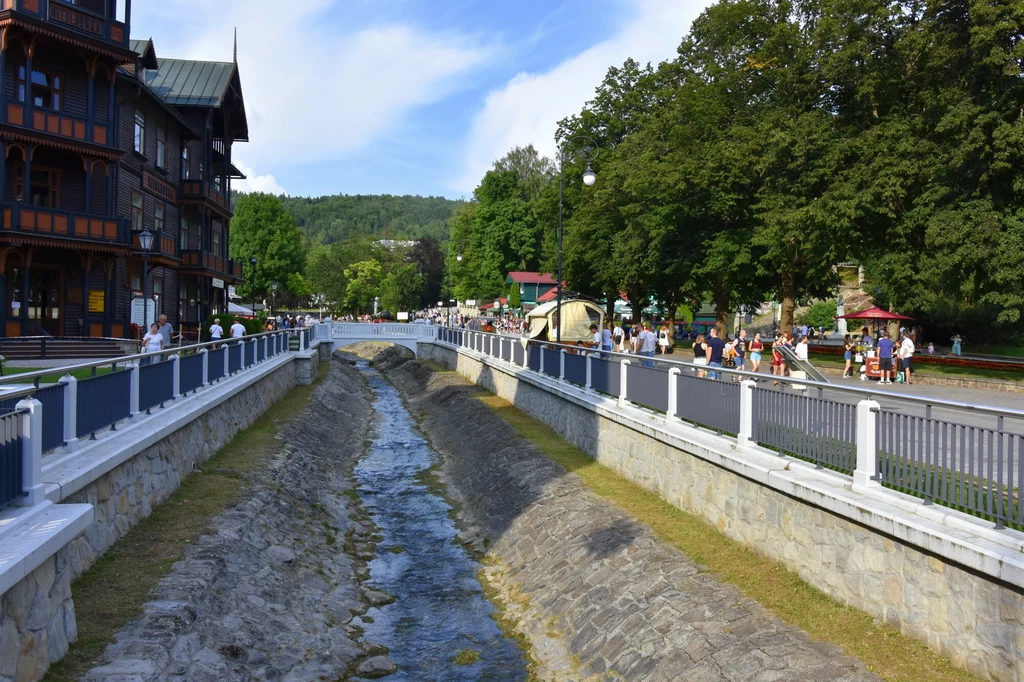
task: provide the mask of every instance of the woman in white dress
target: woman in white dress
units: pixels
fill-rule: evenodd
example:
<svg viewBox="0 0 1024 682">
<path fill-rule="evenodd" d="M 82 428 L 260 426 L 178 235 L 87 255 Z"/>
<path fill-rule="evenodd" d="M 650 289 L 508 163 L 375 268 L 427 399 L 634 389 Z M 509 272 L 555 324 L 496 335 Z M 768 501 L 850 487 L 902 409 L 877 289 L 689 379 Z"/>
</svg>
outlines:
<svg viewBox="0 0 1024 682">
<path fill-rule="evenodd" d="M 150 332 L 142 339 L 141 350 L 142 353 L 148 353 L 160 351 L 164 349 L 164 342 L 162 334 L 159 331 L 159 327 L 157 323 L 153 323 L 150 327 Z M 150 364 L 156 361 L 157 356 L 143 358 L 143 364 Z"/>
</svg>

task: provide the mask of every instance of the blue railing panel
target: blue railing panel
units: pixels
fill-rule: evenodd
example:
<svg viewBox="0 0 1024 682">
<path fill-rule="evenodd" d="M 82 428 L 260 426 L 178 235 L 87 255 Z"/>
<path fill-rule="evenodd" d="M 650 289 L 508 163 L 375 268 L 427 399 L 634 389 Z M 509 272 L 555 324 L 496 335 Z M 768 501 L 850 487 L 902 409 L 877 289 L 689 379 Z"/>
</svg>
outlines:
<svg viewBox="0 0 1024 682">
<path fill-rule="evenodd" d="M 517 338 L 512 345 L 512 359 L 513 363 L 519 366 L 522 366 L 526 352 L 521 342 Z"/>
<path fill-rule="evenodd" d="M 856 468 L 856 406 L 798 392 L 758 387 L 754 389 L 752 408 L 753 412 L 752 439 L 759 444 L 850 474 Z"/>
<path fill-rule="evenodd" d="M 218 380 L 224 376 L 224 354 L 228 352 L 226 346 L 222 346 L 216 350 L 210 351 L 208 355 L 208 381 L 211 383 Z"/>
<path fill-rule="evenodd" d="M 244 342 L 244 367 L 250 367 L 255 361 L 255 343 L 251 342 Z"/>
<path fill-rule="evenodd" d="M 631 363 L 627 368 L 627 385 L 626 398 L 630 401 L 666 413 L 668 409 L 668 371 L 659 369 L 645 367 Z"/>
<path fill-rule="evenodd" d="M 153 407 L 169 401 L 173 398 L 173 362 L 169 360 L 140 366 L 139 389 L 139 410 L 146 411 Z"/>
<path fill-rule="evenodd" d="M 33 397 L 41 402 L 43 420 L 42 447 L 44 452 L 48 452 L 64 445 L 64 405 L 65 399 L 64 384 L 59 383 L 43 387 L 36 391 Z"/>
<path fill-rule="evenodd" d="M 586 364 L 587 360 L 585 355 L 567 353 L 565 357 L 565 379 L 570 382 L 582 386 L 586 386 Z"/>
<path fill-rule="evenodd" d="M 732 434 L 739 434 L 739 414 L 740 388 L 738 383 L 734 383 L 725 375 L 723 380 L 715 380 L 696 376 L 692 373 L 684 371 L 677 379 L 677 416 L 685 420 L 720 431 Z M 700 370 L 703 374 L 707 370 Z"/>
<path fill-rule="evenodd" d="M 540 367 L 540 362 L 541 348 L 537 345 L 531 344 L 528 348 L 529 357 L 528 362 L 528 368 L 534 371 L 539 371 Z"/>
<path fill-rule="evenodd" d="M 197 353 L 191 355 L 183 356 L 180 361 L 179 372 L 180 370 L 179 386 L 181 394 L 183 395 L 196 390 L 202 386 L 204 357 L 208 354 Z"/>
<path fill-rule="evenodd" d="M 261 362 L 266 359 L 266 342 L 262 340 L 256 340 L 256 361 Z"/>
<path fill-rule="evenodd" d="M 557 378 L 560 376 L 560 351 L 546 348 L 542 348 L 543 358 L 543 370 L 545 374 Z"/>
<path fill-rule="evenodd" d="M 0 510 L 22 495 L 23 491 L 23 477 L 21 424 L 23 412 L 11 411 L 0 415 Z"/>
<path fill-rule="evenodd" d="M 227 350 L 229 358 L 228 363 L 228 370 L 229 374 L 233 374 L 241 369 L 244 348 L 242 342 L 236 342 L 228 347 Z"/>
<path fill-rule="evenodd" d="M 607 360 L 596 357 L 591 357 L 591 387 L 595 390 L 618 397 L 620 389 L 620 362 L 615 360 Z"/>
<path fill-rule="evenodd" d="M 131 372 L 127 370 L 120 370 L 78 381 L 77 389 L 77 437 L 81 438 L 129 417 Z M 142 396 L 140 386 L 140 401 Z"/>
</svg>

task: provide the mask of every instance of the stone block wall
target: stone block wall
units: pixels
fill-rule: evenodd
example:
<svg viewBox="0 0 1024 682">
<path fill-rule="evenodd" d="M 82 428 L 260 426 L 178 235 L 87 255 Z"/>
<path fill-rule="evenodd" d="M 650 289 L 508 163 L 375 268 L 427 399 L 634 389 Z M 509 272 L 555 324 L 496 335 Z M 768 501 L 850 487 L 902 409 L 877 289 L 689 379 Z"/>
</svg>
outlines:
<svg viewBox="0 0 1024 682">
<path fill-rule="evenodd" d="M 294 358 L 292 362 L 296 385 L 308 385 L 313 383 L 317 377 L 319 364 L 324 351 L 319 350 L 326 346 L 327 350 L 327 357 L 330 357 L 330 344 L 320 344 L 314 348 L 299 354 Z"/>
<path fill-rule="evenodd" d="M 77 629 L 71 591 L 72 570 L 68 559 L 69 551 L 66 547 L 44 562 L 0 597 L 0 682 L 23 682 L 41 679 L 52 662 L 60 659 L 66 654 L 70 643 L 77 639 Z"/>
<path fill-rule="evenodd" d="M 151 513 L 153 507 L 163 502 L 178 488 L 185 477 L 233 439 L 236 434 L 249 426 L 298 382 L 292 361 L 272 372 L 137 455 L 61 501 L 92 504 L 96 518 L 86 531 L 68 546 L 72 577 L 77 577 L 131 528 Z"/>
<path fill-rule="evenodd" d="M 420 344 L 420 357 L 450 368 L 552 427 L 561 437 L 624 476 L 654 492 L 678 508 L 700 516 L 732 538 L 784 564 L 837 601 L 852 606 L 893 625 L 980 676 L 1003 682 L 1024 680 L 1024 591 L 1014 585 L 1004 584 L 866 526 L 780 492 L 611 419 L 471 357 L 434 344 Z"/>
</svg>

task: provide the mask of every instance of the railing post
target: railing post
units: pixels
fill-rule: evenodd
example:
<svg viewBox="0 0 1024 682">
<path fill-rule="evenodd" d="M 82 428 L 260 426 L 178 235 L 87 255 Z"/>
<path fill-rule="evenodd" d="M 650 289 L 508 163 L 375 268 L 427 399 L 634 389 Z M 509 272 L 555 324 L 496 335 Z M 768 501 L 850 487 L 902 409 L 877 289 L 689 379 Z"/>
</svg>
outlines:
<svg viewBox="0 0 1024 682">
<path fill-rule="evenodd" d="M 746 379 L 740 382 L 739 425 L 739 432 L 737 435 L 737 443 L 742 446 L 749 445 L 753 437 L 754 409 L 753 410 L 754 390 L 757 383 L 752 380 Z"/>
<path fill-rule="evenodd" d="M 877 487 L 881 485 L 876 478 L 878 471 L 878 455 L 876 423 L 877 419 L 877 411 L 881 405 L 875 401 L 866 398 L 858 403 L 856 409 L 857 420 L 856 433 L 857 454 L 856 467 L 853 474 L 853 486 L 872 487 Z"/>
<path fill-rule="evenodd" d="M 588 354 L 585 357 L 586 377 L 585 380 L 585 389 L 590 390 L 592 387 L 592 356 Z"/>
<path fill-rule="evenodd" d="M 559 380 L 564 382 L 565 378 L 565 366 L 566 348 L 560 349 L 559 366 Z"/>
<path fill-rule="evenodd" d="M 180 367 L 181 367 L 179 354 L 174 354 L 169 357 L 172 364 L 172 399 L 177 399 L 180 395 Z"/>
<path fill-rule="evenodd" d="M 230 366 L 229 357 L 231 350 L 232 344 L 226 342 L 223 346 L 224 350 L 223 360 L 224 364 L 222 378 L 226 378 L 229 374 L 229 368 Z"/>
<path fill-rule="evenodd" d="M 65 444 L 70 445 L 77 440 L 77 379 L 69 375 L 60 378 L 59 383 L 64 384 L 64 409 L 63 440 Z M 133 404 L 137 405 L 137 401 Z"/>
<path fill-rule="evenodd" d="M 201 348 L 198 353 L 202 356 L 202 380 L 201 385 L 206 386 L 209 382 L 209 353 L 207 348 Z"/>
<path fill-rule="evenodd" d="M 43 419 L 41 402 L 36 399 L 20 400 L 16 405 L 16 409 L 27 411 L 22 415 L 21 428 L 22 486 L 25 496 L 19 501 L 22 506 L 34 506 L 41 503 L 45 500 L 45 488 L 42 478 L 42 437 Z"/>
<path fill-rule="evenodd" d="M 524 350 L 523 369 L 529 369 L 529 355 L 530 345 L 528 340 L 524 346 Z"/>
<path fill-rule="evenodd" d="M 544 349 L 542 345 L 539 350 L 539 373 L 544 375 L 545 365 L 545 356 Z"/>
<path fill-rule="evenodd" d="M 621 407 L 627 405 L 627 387 L 628 373 L 627 368 L 632 363 L 627 359 L 623 359 L 620 364 L 620 391 L 618 405 Z"/>
<path fill-rule="evenodd" d="M 668 389 L 666 418 L 670 421 L 679 421 L 678 410 L 678 380 L 681 373 L 681 369 L 677 367 L 671 367 L 668 372 Z"/>
</svg>

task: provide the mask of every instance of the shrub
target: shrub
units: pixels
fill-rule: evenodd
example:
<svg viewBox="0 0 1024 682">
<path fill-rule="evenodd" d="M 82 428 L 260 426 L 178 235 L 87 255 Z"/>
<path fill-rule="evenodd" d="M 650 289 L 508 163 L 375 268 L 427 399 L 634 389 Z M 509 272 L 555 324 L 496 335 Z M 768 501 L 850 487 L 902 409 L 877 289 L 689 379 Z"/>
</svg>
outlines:
<svg viewBox="0 0 1024 682">
<path fill-rule="evenodd" d="M 834 328 L 835 320 L 837 313 L 837 303 L 834 301 L 819 301 L 812 305 L 798 316 L 798 323 L 807 325 L 816 329 L 820 326 L 827 330 Z"/>
</svg>

